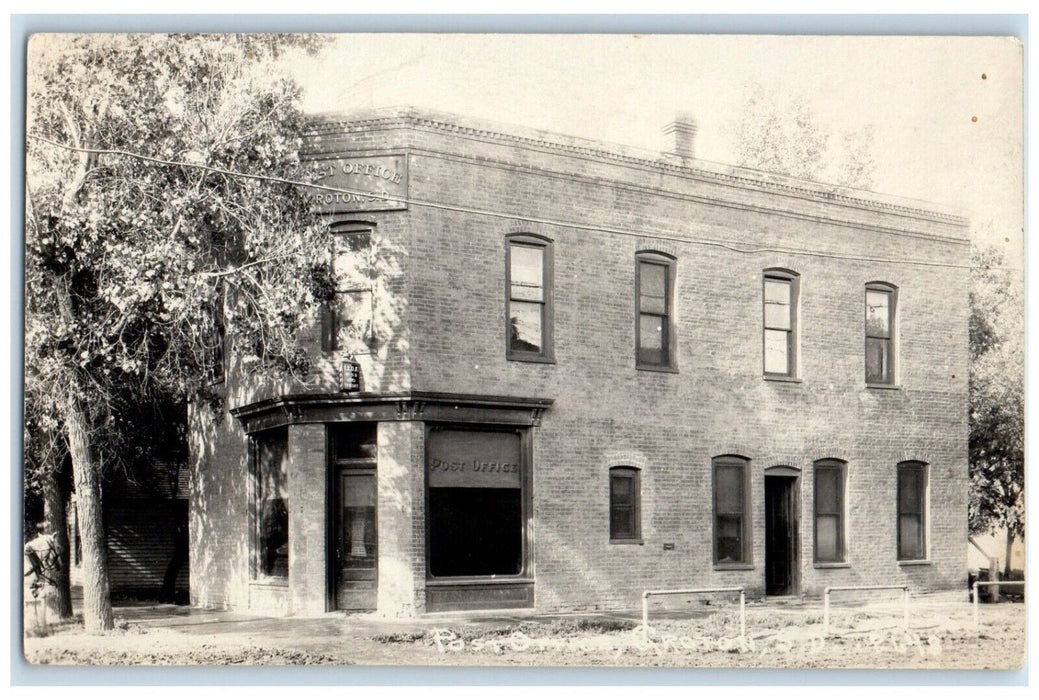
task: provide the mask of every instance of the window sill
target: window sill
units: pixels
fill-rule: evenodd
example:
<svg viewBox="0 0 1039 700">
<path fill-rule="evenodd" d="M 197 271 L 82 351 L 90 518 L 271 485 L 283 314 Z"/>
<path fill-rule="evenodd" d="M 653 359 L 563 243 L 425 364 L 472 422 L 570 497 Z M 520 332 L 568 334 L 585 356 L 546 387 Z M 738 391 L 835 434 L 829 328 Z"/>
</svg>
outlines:
<svg viewBox="0 0 1039 700">
<path fill-rule="evenodd" d="M 866 389 L 872 389 L 894 391 L 900 391 L 904 388 L 900 385 L 896 384 L 892 384 L 868 383 L 864 384 Z"/>
<path fill-rule="evenodd" d="M 766 381 L 793 384 L 802 384 L 803 380 L 798 377 L 794 377 L 779 375 L 773 375 L 765 374 L 761 377 Z"/>
<path fill-rule="evenodd" d="M 680 372 L 676 367 L 651 365 L 646 365 L 636 364 L 636 370 L 639 371 L 655 372 L 676 374 Z"/>
<path fill-rule="evenodd" d="M 426 585 L 430 587 L 445 586 L 445 587 L 461 585 L 474 586 L 481 585 L 492 586 L 500 584 L 534 584 L 534 579 L 523 574 L 515 575 L 460 576 L 456 577 L 437 577 L 427 576 Z"/>
<path fill-rule="evenodd" d="M 250 586 L 269 588 L 288 588 L 289 583 L 287 578 L 267 578 L 263 579 L 255 579 L 250 581 Z"/>
<path fill-rule="evenodd" d="M 816 569 L 851 569 L 851 564 L 847 562 L 815 562 L 813 566 Z"/>
<path fill-rule="evenodd" d="M 506 357 L 507 361 L 546 364 L 556 364 L 555 356 L 530 355 L 508 354 Z"/>
<path fill-rule="evenodd" d="M 900 567 L 905 566 L 933 566 L 933 561 L 926 559 L 919 560 L 901 560 L 897 562 Z"/>
<path fill-rule="evenodd" d="M 643 539 L 639 538 L 637 539 L 610 539 L 609 542 L 610 545 L 643 545 L 644 543 Z"/>
<path fill-rule="evenodd" d="M 741 563 L 725 564 L 715 563 L 712 568 L 716 571 L 745 571 L 754 570 L 755 566 L 751 563 Z"/>
</svg>

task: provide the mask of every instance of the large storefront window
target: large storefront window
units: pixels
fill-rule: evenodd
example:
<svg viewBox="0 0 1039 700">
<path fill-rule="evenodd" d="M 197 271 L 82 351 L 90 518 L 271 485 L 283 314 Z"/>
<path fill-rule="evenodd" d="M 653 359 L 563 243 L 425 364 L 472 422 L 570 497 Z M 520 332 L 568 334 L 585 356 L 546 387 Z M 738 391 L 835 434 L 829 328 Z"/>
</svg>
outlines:
<svg viewBox="0 0 1039 700">
<path fill-rule="evenodd" d="M 429 434 L 427 463 L 429 568 L 432 577 L 500 576 L 517 575 L 523 573 L 524 553 L 524 478 L 520 436 L 518 432 L 434 429 Z"/>
<path fill-rule="evenodd" d="M 255 436 L 254 502 L 255 522 L 254 534 L 256 561 L 255 570 L 258 578 L 270 578 L 287 579 L 288 575 L 288 441 L 287 428 L 265 431 Z"/>
</svg>

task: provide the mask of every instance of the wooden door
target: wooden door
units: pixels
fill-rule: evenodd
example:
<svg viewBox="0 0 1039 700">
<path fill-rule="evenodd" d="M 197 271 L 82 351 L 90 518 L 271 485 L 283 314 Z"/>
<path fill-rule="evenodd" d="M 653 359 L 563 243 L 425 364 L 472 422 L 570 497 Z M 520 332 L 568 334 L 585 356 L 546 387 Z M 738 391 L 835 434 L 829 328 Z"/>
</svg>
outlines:
<svg viewBox="0 0 1039 700">
<path fill-rule="evenodd" d="M 374 469 L 341 469 L 338 475 L 335 548 L 337 567 L 337 608 L 341 610 L 374 610 L 376 606 L 377 563 L 376 478 Z"/>
</svg>

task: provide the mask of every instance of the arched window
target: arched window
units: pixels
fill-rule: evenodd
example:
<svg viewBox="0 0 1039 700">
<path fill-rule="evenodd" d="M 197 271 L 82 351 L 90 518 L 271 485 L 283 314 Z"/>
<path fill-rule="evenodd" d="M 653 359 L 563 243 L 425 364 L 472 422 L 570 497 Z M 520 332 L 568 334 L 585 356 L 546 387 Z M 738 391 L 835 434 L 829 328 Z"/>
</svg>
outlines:
<svg viewBox="0 0 1039 700">
<path fill-rule="evenodd" d="M 865 379 L 867 384 L 896 385 L 896 321 L 897 287 L 884 282 L 869 282 L 865 288 Z"/>
<path fill-rule="evenodd" d="M 713 482 L 714 542 L 714 563 L 719 566 L 749 564 L 751 559 L 750 535 L 749 459 L 734 455 L 724 455 L 712 459 Z"/>
<path fill-rule="evenodd" d="M 514 234 L 506 238 L 506 357 L 511 360 L 550 362 L 553 360 L 552 319 L 553 269 L 551 240 L 531 234 Z"/>
<path fill-rule="evenodd" d="M 846 462 L 834 459 L 825 459 L 814 462 L 814 560 L 819 563 L 839 563 L 846 561 L 845 526 L 845 506 Z"/>
<path fill-rule="evenodd" d="M 676 262 L 674 258 L 666 254 L 650 251 L 640 251 L 636 256 L 636 366 L 640 369 L 674 370 L 676 365 L 676 359 L 673 316 L 673 296 Z"/>
<path fill-rule="evenodd" d="M 615 466 L 609 470 L 610 502 L 610 541 L 617 543 L 637 543 L 641 541 L 640 485 L 639 470 L 633 467 L 623 466 Z"/>
<path fill-rule="evenodd" d="M 897 464 L 897 552 L 899 561 L 925 560 L 927 555 L 926 542 L 926 520 L 928 477 L 928 469 L 926 463 L 915 461 L 906 461 Z"/>
<path fill-rule="evenodd" d="M 791 270 L 771 268 L 765 270 L 763 276 L 763 372 L 766 377 L 796 377 L 798 370 L 798 333 L 799 275 Z"/>
</svg>

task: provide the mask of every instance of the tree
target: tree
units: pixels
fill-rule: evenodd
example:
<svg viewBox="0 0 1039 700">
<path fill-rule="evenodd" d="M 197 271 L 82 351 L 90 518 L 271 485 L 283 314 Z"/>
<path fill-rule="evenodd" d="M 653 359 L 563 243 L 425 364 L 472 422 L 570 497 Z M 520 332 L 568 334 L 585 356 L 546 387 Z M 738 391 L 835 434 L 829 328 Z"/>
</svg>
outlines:
<svg viewBox="0 0 1039 700">
<path fill-rule="evenodd" d="M 784 101 L 760 85 L 753 85 L 734 132 L 736 164 L 803 179 L 827 182 L 849 187 L 871 189 L 874 163 L 872 154 L 874 131 L 871 125 L 856 131 L 830 134 L 821 129 L 814 114 L 803 99 Z"/>
<path fill-rule="evenodd" d="M 1006 532 L 1005 573 L 1009 576 L 1011 548 L 1015 540 L 1024 537 L 1024 353 L 1023 298 L 1020 285 L 1013 272 L 1006 269 L 1003 256 L 993 247 L 972 250 L 972 281 L 970 295 L 970 480 L 969 521 L 971 533 L 978 534 L 1005 527 Z"/>
<path fill-rule="evenodd" d="M 79 506 L 84 574 L 84 618 L 87 632 L 112 628 L 100 496 L 101 470 L 125 462 L 126 436 L 134 431 L 137 406 L 156 396 L 206 398 L 211 378 L 222 371 L 225 345 L 256 371 L 305 373 L 309 364 L 295 337 L 314 301 L 308 275 L 322 246 L 300 188 L 286 180 L 300 177 L 298 150 L 303 123 L 296 84 L 278 74 L 273 61 L 289 51 L 318 49 L 319 39 L 284 35 L 36 35 L 30 43 L 27 110 L 26 308 L 26 395 L 40 429 L 54 431 L 69 454 Z M 46 471 L 48 462 L 27 459 Z"/>
</svg>

